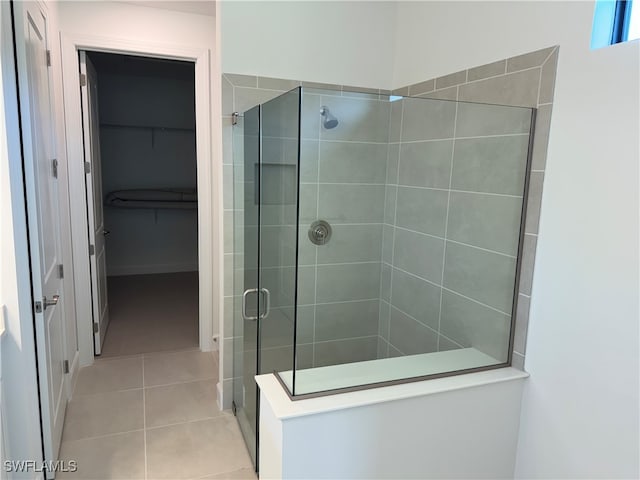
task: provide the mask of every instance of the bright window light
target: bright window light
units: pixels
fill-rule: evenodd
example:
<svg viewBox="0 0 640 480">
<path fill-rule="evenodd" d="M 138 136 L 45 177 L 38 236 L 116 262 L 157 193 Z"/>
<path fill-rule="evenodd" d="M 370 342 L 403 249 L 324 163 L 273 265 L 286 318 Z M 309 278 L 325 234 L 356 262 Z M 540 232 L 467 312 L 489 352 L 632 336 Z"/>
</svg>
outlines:
<svg viewBox="0 0 640 480">
<path fill-rule="evenodd" d="M 638 0 L 631 3 L 631 11 L 629 17 L 629 22 L 627 40 L 634 40 L 640 38 L 640 1 Z"/>
<path fill-rule="evenodd" d="M 640 0 L 596 0 L 591 41 L 591 48 L 599 48 L 640 38 Z"/>
</svg>

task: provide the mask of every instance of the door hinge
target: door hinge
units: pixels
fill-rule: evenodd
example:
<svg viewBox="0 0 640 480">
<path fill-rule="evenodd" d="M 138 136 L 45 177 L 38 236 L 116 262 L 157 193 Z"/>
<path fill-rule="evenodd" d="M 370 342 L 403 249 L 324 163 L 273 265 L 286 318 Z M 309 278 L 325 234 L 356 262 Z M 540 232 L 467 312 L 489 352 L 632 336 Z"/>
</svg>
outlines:
<svg viewBox="0 0 640 480">
<path fill-rule="evenodd" d="M 70 370 L 69 369 L 69 362 L 68 360 L 64 360 L 63 363 L 63 372 L 64 374 L 68 374 Z"/>
<path fill-rule="evenodd" d="M 86 74 L 80 74 L 80 83 L 81 87 L 83 87 L 87 85 L 87 79 Z"/>
<path fill-rule="evenodd" d="M 89 254 L 90 256 L 95 254 L 95 246 L 91 244 L 89 246 Z"/>
<path fill-rule="evenodd" d="M 85 168 L 85 172 L 86 174 L 90 174 L 91 172 L 91 164 L 89 162 L 85 162 L 84 166 Z"/>
<path fill-rule="evenodd" d="M 51 52 L 52 51 L 48 50 L 46 52 L 46 63 L 47 67 L 50 67 L 51 65 Z"/>
<path fill-rule="evenodd" d="M 42 313 L 43 311 L 43 305 L 41 301 L 35 301 L 34 304 L 35 312 L 38 313 Z"/>
<path fill-rule="evenodd" d="M 54 178 L 58 178 L 58 163 L 57 159 L 53 159 L 52 162 L 52 174 Z"/>
<path fill-rule="evenodd" d="M 94 333 L 98 333 L 99 331 L 99 325 L 98 323 L 94 323 L 93 326 L 93 331 Z"/>
<path fill-rule="evenodd" d="M 232 412 L 234 416 L 237 416 L 237 408 L 235 402 L 236 401 L 232 401 L 232 406 L 231 404 L 232 410 Z"/>
<path fill-rule="evenodd" d="M 64 268 L 63 264 L 59 264 L 58 267 L 58 275 L 60 279 L 63 279 L 64 277 Z"/>
<path fill-rule="evenodd" d="M 238 124 L 239 112 L 233 112 L 232 115 L 232 125 L 236 125 Z"/>
</svg>

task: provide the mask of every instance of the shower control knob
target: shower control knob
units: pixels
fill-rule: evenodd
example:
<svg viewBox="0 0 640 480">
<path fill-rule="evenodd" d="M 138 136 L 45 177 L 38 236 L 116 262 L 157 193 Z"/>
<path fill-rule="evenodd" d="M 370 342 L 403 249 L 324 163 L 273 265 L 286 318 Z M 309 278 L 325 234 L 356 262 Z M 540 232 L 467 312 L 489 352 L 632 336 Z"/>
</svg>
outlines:
<svg viewBox="0 0 640 480">
<path fill-rule="evenodd" d="M 331 227 L 329 223 L 323 220 L 317 220 L 311 224 L 308 233 L 309 238 L 312 243 L 316 245 L 325 245 L 329 240 L 331 236 L 332 232 Z"/>
</svg>

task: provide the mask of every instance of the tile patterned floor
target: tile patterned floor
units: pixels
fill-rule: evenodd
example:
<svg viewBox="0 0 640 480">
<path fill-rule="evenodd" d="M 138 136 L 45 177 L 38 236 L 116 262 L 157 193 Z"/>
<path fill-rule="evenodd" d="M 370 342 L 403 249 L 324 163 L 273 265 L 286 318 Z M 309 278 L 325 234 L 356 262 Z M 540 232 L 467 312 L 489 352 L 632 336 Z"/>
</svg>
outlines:
<svg viewBox="0 0 640 480">
<path fill-rule="evenodd" d="M 80 371 L 73 398 L 67 407 L 60 460 L 77 460 L 78 472 L 59 474 L 58 478 L 83 479 L 256 479 L 255 474 L 235 418 L 229 413 L 219 411 L 216 404 L 217 358 L 211 353 L 203 353 L 196 349 L 169 352 L 143 354 L 126 357 L 97 359 L 95 364 Z"/>
</svg>

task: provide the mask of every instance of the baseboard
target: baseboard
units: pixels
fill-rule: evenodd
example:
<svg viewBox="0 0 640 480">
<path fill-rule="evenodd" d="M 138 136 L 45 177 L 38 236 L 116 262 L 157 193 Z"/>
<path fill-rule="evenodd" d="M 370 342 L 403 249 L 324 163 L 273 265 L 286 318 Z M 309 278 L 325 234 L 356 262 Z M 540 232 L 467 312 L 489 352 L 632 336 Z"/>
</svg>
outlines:
<svg viewBox="0 0 640 480">
<path fill-rule="evenodd" d="M 182 264 L 167 264 L 145 265 L 117 266 L 108 267 L 107 272 L 107 276 L 119 276 L 136 275 L 149 274 L 172 273 L 198 271 L 198 263 L 184 263 Z"/>
</svg>

